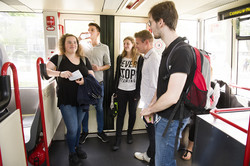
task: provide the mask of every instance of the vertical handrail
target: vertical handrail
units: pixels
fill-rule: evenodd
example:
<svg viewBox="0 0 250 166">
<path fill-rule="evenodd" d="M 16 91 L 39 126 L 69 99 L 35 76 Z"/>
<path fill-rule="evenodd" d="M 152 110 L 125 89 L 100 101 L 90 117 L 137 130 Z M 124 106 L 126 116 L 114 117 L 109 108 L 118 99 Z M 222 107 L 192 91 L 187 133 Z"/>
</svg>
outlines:
<svg viewBox="0 0 250 166">
<path fill-rule="evenodd" d="M 242 163 L 244 163 L 243 166 L 249 166 L 250 160 L 250 115 L 249 117 L 249 125 L 248 129 L 247 138 L 245 150 L 244 162 Z"/>
<path fill-rule="evenodd" d="M 244 162 L 244 166 L 249 166 L 250 160 L 250 116 L 249 118 L 249 127 L 247 133 L 247 139 L 245 151 Z M 250 91 L 250 88 L 246 87 L 242 87 L 235 84 L 230 84 L 229 86 L 236 88 L 242 89 Z"/>
<path fill-rule="evenodd" d="M 0 166 L 3 166 L 2 162 L 1 149 L 0 147 Z"/>
<path fill-rule="evenodd" d="M 47 166 L 50 166 L 49 157 L 48 147 L 47 138 L 46 130 L 45 117 L 44 111 L 43 98 L 42 92 L 41 77 L 40 67 L 40 63 L 44 63 L 43 59 L 40 56 L 37 60 L 36 64 L 37 70 L 38 89 L 39 99 L 39 104 L 41 112 L 41 117 L 43 133 L 43 137 L 45 146 L 46 162 Z"/>
<path fill-rule="evenodd" d="M 14 64 L 10 62 L 6 62 L 2 67 L 1 74 L 3 76 L 7 75 L 8 66 L 9 67 L 11 67 L 13 75 L 14 87 L 15 95 L 16 109 L 19 109 L 20 111 L 20 117 L 22 130 L 22 134 L 24 146 L 25 156 L 26 161 L 26 165 L 28 166 L 27 157 L 27 155 L 25 143 L 23 127 L 22 114 L 20 98 L 19 88 L 17 72 L 16 68 Z"/>
</svg>

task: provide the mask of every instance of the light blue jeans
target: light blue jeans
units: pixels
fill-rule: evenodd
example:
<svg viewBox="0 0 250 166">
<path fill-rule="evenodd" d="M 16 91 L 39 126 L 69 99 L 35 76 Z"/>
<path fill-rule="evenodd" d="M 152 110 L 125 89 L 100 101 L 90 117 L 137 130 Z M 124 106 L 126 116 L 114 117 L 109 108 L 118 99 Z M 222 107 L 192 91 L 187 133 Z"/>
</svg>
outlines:
<svg viewBox="0 0 250 166">
<path fill-rule="evenodd" d="M 158 123 L 155 124 L 155 141 L 156 147 L 155 152 L 156 150 L 155 159 L 155 166 L 176 166 L 176 162 L 174 154 L 175 152 L 175 141 L 177 130 L 179 125 L 179 121 L 177 120 L 173 120 L 164 138 L 162 135 L 167 125 L 168 121 L 168 119 L 160 117 L 161 118 Z M 179 147 L 179 141 L 181 137 L 181 134 L 183 130 L 187 124 L 189 120 L 189 118 L 185 118 L 187 119 L 183 119 L 183 125 L 180 131 L 180 135 L 179 136 L 177 150 Z"/>
<path fill-rule="evenodd" d="M 97 123 L 98 127 L 97 129 L 100 134 L 103 130 L 104 126 L 104 117 L 103 106 L 104 90 L 104 85 L 103 83 L 99 84 L 101 85 L 102 91 L 102 96 L 99 100 L 98 98 L 98 103 L 94 105 L 96 110 Z M 88 126 L 89 114 L 87 111 L 86 114 L 82 122 L 83 130 L 82 128 L 83 132 L 87 133 L 88 131 Z"/>
<path fill-rule="evenodd" d="M 80 107 L 73 106 L 69 105 L 60 105 L 60 109 L 67 129 L 67 134 L 66 136 L 69 149 L 70 153 L 74 153 L 75 152 L 75 148 L 79 145 L 79 140 L 81 129 L 81 123 L 85 115 L 85 114 Z"/>
</svg>

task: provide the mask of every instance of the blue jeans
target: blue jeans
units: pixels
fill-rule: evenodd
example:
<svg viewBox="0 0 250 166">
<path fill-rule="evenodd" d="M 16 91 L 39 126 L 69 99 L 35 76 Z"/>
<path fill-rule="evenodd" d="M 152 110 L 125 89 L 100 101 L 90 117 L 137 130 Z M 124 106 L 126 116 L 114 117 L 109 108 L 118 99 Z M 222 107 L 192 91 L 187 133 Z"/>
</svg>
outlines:
<svg viewBox="0 0 250 166">
<path fill-rule="evenodd" d="M 155 124 L 155 142 L 156 146 L 155 153 L 156 151 L 155 158 L 155 165 L 158 166 L 176 166 L 176 162 L 174 154 L 175 152 L 175 141 L 178 125 L 179 127 L 179 120 L 173 120 L 164 138 L 162 135 L 167 125 L 168 121 L 168 119 L 164 118 L 161 117 L 161 118 L 158 123 Z M 180 135 L 179 136 L 177 150 L 179 147 L 179 141 L 181 137 L 181 134 L 183 130 L 187 124 L 189 120 L 189 118 L 185 118 L 187 119 L 183 119 L 183 125 L 180 131 Z"/>
<path fill-rule="evenodd" d="M 60 109 L 67 129 L 67 134 L 66 136 L 69 149 L 70 153 L 74 153 L 75 152 L 75 148 L 79 145 L 79 140 L 81 129 L 81 123 L 85 115 L 85 114 L 80 107 L 73 106 L 69 105 L 60 105 Z"/>
<path fill-rule="evenodd" d="M 97 123 L 98 127 L 97 129 L 100 134 L 103 130 L 104 124 L 104 117 L 103 106 L 104 90 L 104 85 L 103 83 L 99 84 L 101 85 L 102 91 L 102 96 L 99 100 L 98 98 L 98 103 L 94 105 L 96 110 Z M 82 122 L 83 130 L 82 128 L 83 132 L 87 133 L 88 131 L 88 126 L 89 114 L 87 111 L 86 114 Z"/>
</svg>

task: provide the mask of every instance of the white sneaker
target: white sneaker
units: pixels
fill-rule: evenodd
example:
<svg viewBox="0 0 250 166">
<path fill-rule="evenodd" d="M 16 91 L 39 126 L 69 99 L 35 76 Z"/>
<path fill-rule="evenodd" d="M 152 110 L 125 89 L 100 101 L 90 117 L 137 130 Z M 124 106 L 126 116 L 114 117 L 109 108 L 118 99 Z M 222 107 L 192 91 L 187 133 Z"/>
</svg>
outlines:
<svg viewBox="0 0 250 166">
<path fill-rule="evenodd" d="M 143 161 L 143 160 L 149 163 L 150 162 L 150 158 L 148 157 L 146 152 L 143 153 L 139 152 L 135 152 L 134 156 L 138 159 Z"/>
</svg>

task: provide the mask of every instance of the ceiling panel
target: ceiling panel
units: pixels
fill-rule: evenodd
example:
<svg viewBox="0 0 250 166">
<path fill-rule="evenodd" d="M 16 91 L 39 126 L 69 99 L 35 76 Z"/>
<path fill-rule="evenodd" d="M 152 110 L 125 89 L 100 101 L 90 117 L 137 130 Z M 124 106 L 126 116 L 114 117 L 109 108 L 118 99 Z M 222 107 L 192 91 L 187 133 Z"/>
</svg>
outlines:
<svg viewBox="0 0 250 166">
<path fill-rule="evenodd" d="M 0 0 L 0 11 L 15 11 L 19 10 L 22 11 L 26 11 L 27 8 L 34 12 L 51 11 L 55 11 L 63 13 L 93 14 L 110 15 L 135 16 L 139 16 L 146 17 L 148 13 L 152 6 L 158 3 L 165 1 L 166 0 L 145 0 L 145 2 L 135 10 L 131 9 L 131 10 L 124 8 L 129 0 Z M 193 17 L 197 17 L 197 13 L 201 12 L 206 11 L 217 6 L 222 6 L 229 3 L 231 6 L 231 2 L 235 3 L 242 2 L 243 4 L 249 3 L 249 0 L 172 0 L 175 2 L 177 10 L 180 16 L 180 18 L 187 15 L 190 19 L 193 15 Z M 1 2 L 2 1 L 14 4 L 24 4 L 17 9 L 16 9 Z M 214 12 L 215 16 L 218 13 Z"/>
</svg>

